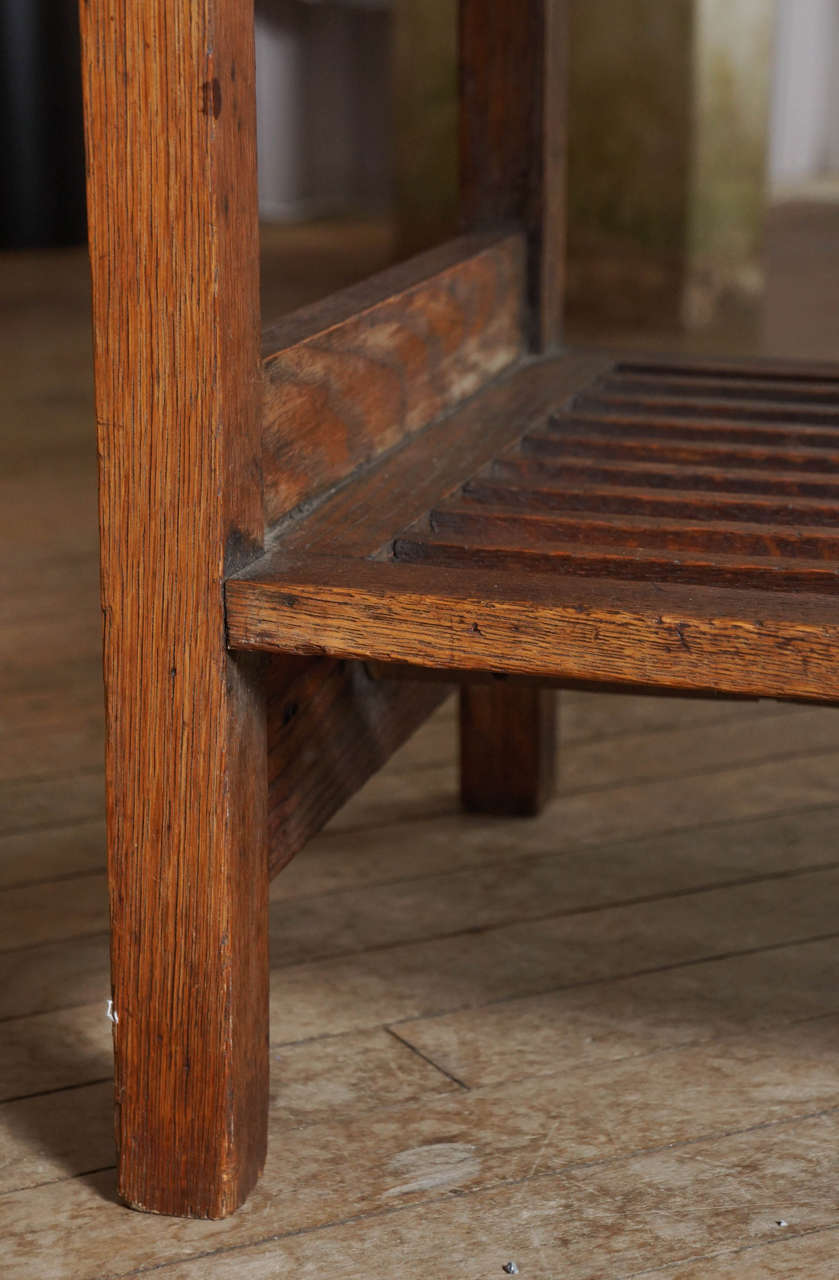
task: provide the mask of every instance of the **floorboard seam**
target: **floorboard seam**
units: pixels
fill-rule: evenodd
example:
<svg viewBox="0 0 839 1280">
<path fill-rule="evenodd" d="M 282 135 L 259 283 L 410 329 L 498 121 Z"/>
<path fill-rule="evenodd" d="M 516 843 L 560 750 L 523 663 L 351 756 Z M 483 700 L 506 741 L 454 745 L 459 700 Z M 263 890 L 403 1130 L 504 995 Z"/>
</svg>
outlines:
<svg viewBox="0 0 839 1280">
<path fill-rule="evenodd" d="M 0 1108 L 13 1104 L 63 1093 L 113 1082 L 113 1074 L 109 1076 L 83 1080 L 75 1083 L 39 1090 L 29 1093 L 0 1098 Z"/>
<path fill-rule="evenodd" d="M 822 873 L 827 874 L 837 869 L 837 864 L 829 864 L 823 868 L 770 873 L 714 884 L 670 890 L 666 893 L 645 895 L 529 916 L 513 916 L 501 921 L 461 928 L 441 933 L 388 942 L 374 943 L 359 950 L 332 951 L 313 955 L 307 959 L 272 964 L 272 972 L 278 973 L 307 964 L 317 964 L 398 950 L 405 947 L 449 941 L 457 938 L 490 934 L 522 925 L 532 925 L 593 915 L 603 911 L 612 911 L 694 897 L 702 897 L 716 892 Z"/>
<path fill-rule="evenodd" d="M 432 1067 L 442 1075 L 457 1085 L 462 1091 L 471 1092 L 471 1087 L 463 1080 L 452 1072 L 442 1066 L 412 1043 L 404 1038 L 390 1026 L 384 1026 L 385 1031 L 395 1040 Z"/>
</svg>

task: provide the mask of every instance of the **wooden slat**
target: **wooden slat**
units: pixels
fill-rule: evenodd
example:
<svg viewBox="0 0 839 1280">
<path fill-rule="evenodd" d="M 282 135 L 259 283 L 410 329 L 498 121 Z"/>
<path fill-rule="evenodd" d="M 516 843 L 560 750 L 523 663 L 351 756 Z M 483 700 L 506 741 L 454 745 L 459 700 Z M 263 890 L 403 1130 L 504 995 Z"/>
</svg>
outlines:
<svg viewBox="0 0 839 1280">
<path fill-rule="evenodd" d="M 733 380 L 749 380 L 759 377 L 793 383 L 820 381 L 839 384 L 839 374 L 836 362 L 781 358 L 774 356 L 751 356 L 747 359 L 727 359 L 723 357 L 691 356 L 688 362 L 683 356 L 657 353 L 651 359 L 640 356 L 631 357 L 621 354 L 615 355 L 614 370 L 616 375 L 647 375 L 664 379 L 682 375 L 712 379 L 722 377 Z"/>
<path fill-rule="evenodd" d="M 534 350 L 554 351 L 560 343 L 565 275 L 565 239 L 566 219 L 565 160 L 567 129 L 567 0 L 494 0 L 490 7 L 481 0 L 461 0 L 459 7 L 460 135 L 460 203 L 463 226 L 474 229 L 518 224 L 525 229 L 528 246 L 529 339 Z"/>
<path fill-rule="evenodd" d="M 778 397 L 774 399 L 740 399 L 726 395 L 685 397 L 663 390 L 659 393 L 635 392 L 609 392 L 593 390 L 578 398 L 575 407 L 589 414 L 619 412 L 640 416 L 658 417 L 671 415 L 684 418 L 705 417 L 712 419 L 719 417 L 734 421 L 741 420 L 761 424 L 773 422 L 801 425 L 817 425 L 836 426 L 839 421 L 839 405 L 815 405 L 803 403 L 792 396 Z"/>
<path fill-rule="evenodd" d="M 839 643 L 839 603 L 834 598 L 799 594 L 792 609 L 779 595 L 751 591 L 592 580 L 534 572 L 527 574 L 313 558 L 297 565 L 278 554 L 264 558 L 227 585 L 229 636 L 234 647 L 379 659 L 447 669 L 505 670 L 540 676 L 807 699 L 839 698 L 836 654 Z"/>
<path fill-rule="evenodd" d="M 704 417 L 677 409 L 660 414 L 649 413 L 631 406 L 618 410 L 587 410 L 588 399 L 580 396 L 577 406 L 565 414 L 552 419 L 549 426 L 553 431 L 582 430 L 594 434 L 667 438 L 674 437 L 685 440 L 724 441 L 754 445 L 778 445 L 793 444 L 803 447 L 839 448 L 839 415 L 833 427 L 805 425 L 798 419 L 791 420 L 788 425 L 773 423 L 756 412 L 746 415 L 744 420 L 721 409 Z"/>
<path fill-rule="evenodd" d="M 659 373 L 614 373 L 598 381 L 597 389 L 625 394 L 663 393 L 688 397 L 724 396 L 731 399 L 785 400 L 811 404 L 825 404 L 839 410 L 839 382 L 822 379 L 803 379 L 797 380 L 745 374 L 739 377 L 700 373 L 696 371 L 675 374 Z"/>
<path fill-rule="evenodd" d="M 272 875 L 277 873 L 371 775 L 390 757 L 451 691 L 445 683 L 374 678 L 363 665 L 322 658 L 311 661 L 285 658 L 272 661 L 267 678 L 269 809 L 269 867 Z"/>
<path fill-rule="evenodd" d="M 462 535 L 480 544 L 491 545 L 497 539 L 504 545 L 514 547 L 519 539 L 534 547 L 562 542 L 604 546 L 616 545 L 628 549 L 668 549 L 673 551 L 702 550 L 730 557 L 740 555 L 839 560 L 839 531 L 811 527 L 806 533 L 770 524 L 755 524 L 747 521 L 693 520 L 689 511 L 681 519 L 656 516 L 616 515 L 605 516 L 590 512 L 571 514 L 536 512 L 501 506 L 486 508 L 476 504 L 451 501 L 429 513 L 433 538 Z"/>
<path fill-rule="evenodd" d="M 267 331 L 263 343 L 265 390 L 263 418 L 263 459 L 266 517 L 269 523 L 345 480 L 357 467 L 374 459 L 465 399 L 521 355 L 523 348 L 524 257 L 521 236 L 468 235 L 300 312 Z"/>
<path fill-rule="evenodd" d="M 821 475 L 818 471 L 791 473 L 780 471 L 694 465 L 689 468 L 653 459 L 637 461 L 571 457 L 563 458 L 535 454 L 529 459 L 526 454 L 520 457 L 510 455 L 495 463 L 501 475 L 509 469 L 521 467 L 529 474 L 535 472 L 546 479 L 553 478 L 582 487 L 604 483 L 623 485 L 646 486 L 654 490 L 682 490 L 744 494 L 772 494 L 832 500 L 839 500 L 839 479 Z"/>
<path fill-rule="evenodd" d="M 760 495 L 716 494 L 688 490 L 652 491 L 639 486 L 597 483 L 574 487 L 573 478 L 563 484 L 558 476 L 546 477 L 539 469 L 512 459 L 495 467 L 490 475 L 481 475 L 463 487 L 463 498 L 478 504 L 501 505 L 532 511 L 591 511 L 606 514 L 689 517 L 698 520 L 741 520 L 760 523 L 828 528 L 839 526 L 839 508 L 823 500 L 799 498 L 784 502 Z"/>
<path fill-rule="evenodd" d="M 460 569 L 517 575 L 542 574 L 688 584 L 713 587 L 760 589 L 785 592 L 839 593 L 839 570 L 829 562 L 808 560 L 774 559 L 686 550 L 676 553 L 631 546 L 560 544 L 520 536 L 514 544 L 499 531 L 428 538 L 399 537 L 394 544 L 395 557 L 404 563 L 429 565 L 438 564 Z"/>
<path fill-rule="evenodd" d="M 643 405 L 614 411 L 615 422 L 580 413 L 588 395 L 576 382 L 586 365 L 566 359 L 524 365 L 450 419 L 425 432 L 278 540 L 275 552 L 228 586 L 232 643 L 373 659 L 469 672 L 500 671 L 563 683 L 582 682 L 831 699 L 837 686 L 829 668 L 800 655 L 801 594 L 810 600 L 815 621 L 807 635 L 818 648 L 839 594 L 839 450 L 821 447 L 835 438 L 823 428 L 805 426 L 790 433 L 779 425 L 681 418 L 681 399 L 666 403 L 673 420 L 646 420 Z M 682 671 L 683 626 L 675 628 L 680 652 L 662 657 L 661 609 L 671 590 L 677 611 L 687 610 L 704 633 L 705 660 Z M 637 653 L 607 634 L 602 618 L 622 610 L 620 591 L 627 592 L 625 625 Z M 489 608 L 496 645 L 488 649 L 480 620 L 464 630 L 460 622 Z M 587 387 L 614 376 L 614 361 L 589 372 Z M 457 456 L 457 466 L 439 467 L 448 431 Z M 566 647 L 587 614 L 591 633 Z M 762 622 L 768 608 L 777 641 L 768 641 Z M 550 416 L 551 389 L 567 420 Z M 425 634 L 413 635 L 425 608 Z M 340 616 L 330 618 L 327 598 Z"/>
<path fill-rule="evenodd" d="M 600 458 L 673 464 L 727 467 L 799 471 L 817 470 L 832 474 L 839 474 L 839 451 L 824 449 L 766 448 L 736 444 L 728 445 L 691 441 L 674 435 L 662 439 L 654 436 L 590 435 L 568 429 L 529 433 L 521 443 L 527 453 L 561 457 L 566 456 Z"/>
</svg>

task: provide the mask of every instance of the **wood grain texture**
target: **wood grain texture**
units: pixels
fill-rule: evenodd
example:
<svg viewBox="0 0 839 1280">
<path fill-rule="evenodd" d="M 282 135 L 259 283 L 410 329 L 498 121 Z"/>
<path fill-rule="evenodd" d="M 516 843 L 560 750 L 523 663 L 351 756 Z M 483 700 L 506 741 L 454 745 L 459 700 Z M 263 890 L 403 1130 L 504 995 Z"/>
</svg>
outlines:
<svg viewBox="0 0 839 1280">
<path fill-rule="evenodd" d="M 528 243 L 529 340 L 535 349 L 547 352 L 558 347 L 561 338 L 565 267 L 565 197 L 567 0 L 495 0 L 491 7 L 479 0 L 460 0 L 459 9 L 460 111 L 460 196 L 462 225 L 475 229 L 513 224 L 524 227 Z"/>
<path fill-rule="evenodd" d="M 835 597 L 798 593 L 791 608 L 777 593 L 517 572 L 313 558 L 298 564 L 268 556 L 227 585 L 229 636 L 235 647 L 394 661 L 439 668 L 502 671 L 577 681 L 714 690 L 763 697 L 837 700 L 839 693 L 835 656 L 839 635 L 839 604 Z"/>
<path fill-rule="evenodd" d="M 267 331 L 263 341 L 265 380 L 264 425 L 265 512 L 269 523 L 346 479 L 352 471 L 388 450 L 473 393 L 523 353 L 524 255 L 520 236 L 477 235 L 464 237 L 305 309 Z"/>
<path fill-rule="evenodd" d="M 267 689 L 270 872 L 275 875 L 375 771 L 379 769 L 451 691 L 445 683 L 376 678 L 362 664 L 320 659 L 305 661 L 285 658 L 273 660 L 268 670 Z"/>
<path fill-rule="evenodd" d="M 551 796 L 555 778 L 556 696 L 553 690 L 539 687 L 519 688 L 497 683 L 464 685 L 460 692 L 460 785 L 462 806 L 468 811 L 508 816 L 533 816 L 540 813 Z"/>
<path fill-rule="evenodd" d="M 529 458 L 524 446 L 520 459 L 499 459 L 499 467 L 520 462 L 526 466 L 535 462 L 546 482 L 559 475 L 577 488 L 590 488 L 601 482 L 648 487 L 652 492 L 669 489 L 740 494 L 772 494 L 796 497 L 838 499 L 839 495 L 839 477 L 814 471 L 790 471 L 693 464 L 688 467 L 650 457 L 638 460 L 603 457 L 570 455 L 561 459 L 550 451 L 542 453 L 534 449 L 539 459 Z"/>
<path fill-rule="evenodd" d="M 839 591 L 839 576 L 833 561 L 772 554 L 772 543 L 764 540 L 759 553 L 717 553 L 702 548 L 692 549 L 685 534 L 675 540 L 672 550 L 655 548 L 655 538 L 645 531 L 643 547 L 628 537 L 617 547 L 609 545 L 609 539 L 620 539 L 621 526 L 601 526 L 604 538 L 589 545 L 571 539 L 567 544 L 552 541 L 552 535 L 561 538 L 563 525 L 513 517 L 485 522 L 468 533 L 456 532 L 449 538 L 442 532 L 429 539 L 399 537 L 393 545 L 400 562 L 461 568 L 467 572 L 485 570 L 511 575 L 543 574 L 658 583 L 685 583 L 699 586 L 762 589 L 787 593 L 809 592 L 835 596 Z M 597 533 L 598 525 L 592 521 L 592 531 Z"/>
<path fill-rule="evenodd" d="M 102 599 L 105 619 L 108 815 L 118 1150 L 120 1194 L 134 1207 L 188 1216 L 224 1216 L 239 1204 L 259 1174 L 265 1155 L 267 1088 L 267 885 L 264 709 L 255 667 L 226 654 L 222 577 L 245 563 L 261 545 L 258 271 L 252 5 L 234 0 L 85 0 L 82 9 L 100 484 Z"/>
<path fill-rule="evenodd" d="M 826 399 L 815 405 L 801 399 L 808 388 L 829 386 L 828 381 L 792 381 L 744 367 L 741 379 L 698 367 L 691 376 L 648 365 L 644 376 L 621 373 L 619 364 L 566 401 L 544 424 L 524 432 L 520 444 L 433 508 L 394 542 L 394 555 L 401 561 L 513 572 L 538 572 L 779 591 L 838 593 L 839 508 L 834 491 L 808 492 L 809 480 L 815 473 L 830 478 L 839 472 L 839 417 Z M 778 483 L 793 484 L 803 475 L 805 493 L 790 492 L 798 501 L 783 503 Z M 675 494 L 659 492 L 672 484 Z"/>
<path fill-rule="evenodd" d="M 574 511 L 595 510 L 603 514 L 667 516 L 691 515 L 711 520 L 726 519 L 794 526 L 835 528 L 839 519 L 836 508 L 825 499 L 802 497 L 784 499 L 763 494 L 714 492 L 710 482 L 707 491 L 660 487 L 656 490 L 634 483 L 631 471 L 621 480 L 619 476 L 591 476 L 583 466 L 549 470 L 523 456 L 494 463 L 492 471 L 468 482 L 463 491 L 466 496 L 487 504 L 502 504 L 531 511 Z M 694 484 L 700 479 L 693 473 Z"/>
<path fill-rule="evenodd" d="M 554 351 L 561 342 L 565 280 L 568 14 L 566 0 L 502 0 L 489 6 L 477 0 L 459 0 L 459 92 L 460 212 L 462 225 L 471 230 L 509 223 L 523 227 L 527 244 L 528 343 L 533 351 Z M 468 810 L 502 813 L 536 813 L 549 793 L 553 778 L 553 730 L 556 696 L 552 691 L 469 687 L 461 689 L 459 731 L 462 805 Z"/>
<path fill-rule="evenodd" d="M 612 406 L 596 409 L 603 385 L 631 376 L 618 358 L 599 365 L 578 356 L 524 362 L 445 422 L 460 466 L 447 471 L 437 461 L 443 442 L 430 429 L 275 542 L 272 552 L 227 586 L 232 644 L 405 663 L 464 672 L 491 671 L 566 683 L 626 684 L 753 696 L 834 699 L 838 688 L 829 654 L 836 618 L 839 489 L 832 478 L 839 452 L 798 436 L 825 428 L 796 424 L 794 395 L 810 383 L 757 366 L 702 365 L 677 375 L 687 385 L 659 420 L 648 404 L 676 395 L 668 364 L 644 366 L 645 388 L 635 410 L 628 391 L 621 424 L 612 423 Z M 731 410 L 731 419 L 701 426 L 711 437 L 696 439 L 693 390 L 704 378 L 721 387 L 718 403 Z M 498 448 L 493 458 L 479 464 L 481 446 Z M 782 429 L 770 417 L 775 410 L 791 419 Z M 774 438 L 777 430 L 794 433 L 794 442 Z M 470 456 L 477 468 L 470 477 L 463 468 Z"/>
<path fill-rule="evenodd" d="M 521 362 L 448 416 L 438 419 L 368 470 L 324 500 L 313 512 L 283 526 L 272 542 L 286 552 L 370 556 L 389 545 L 396 530 L 423 516 L 442 496 L 459 491 L 465 478 L 479 471 L 498 455 L 505 457 L 523 431 L 544 421 L 552 406 L 569 397 L 609 365 L 608 357 L 586 355 L 579 357 L 571 354 L 559 362 Z"/>
<path fill-rule="evenodd" d="M 699 365 L 693 356 L 686 357 L 684 353 L 656 352 L 649 357 L 641 353 L 620 356 L 615 371 L 620 376 L 645 377 L 650 373 L 657 377 L 664 368 L 669 377 L 697 377 L 708 380 L 724 378 L 729 382 L 750 382 L 757 370 L 762 377 L 770 377 L 791 387 L 797 384 L 819 382 L 836 384 L 839 380 L 835 359 L 815 359 L 803 357 L 800 353 L 792 358 L 757 351 L 750 353 L 747 361 L 737 357 L 727 358 L 723 355 L 703 356 Z M 787 342 L 786 346 L 795 348 L 796 344 Z M 811 334 L 810 349 L 814 345 Z"/>
</svg>

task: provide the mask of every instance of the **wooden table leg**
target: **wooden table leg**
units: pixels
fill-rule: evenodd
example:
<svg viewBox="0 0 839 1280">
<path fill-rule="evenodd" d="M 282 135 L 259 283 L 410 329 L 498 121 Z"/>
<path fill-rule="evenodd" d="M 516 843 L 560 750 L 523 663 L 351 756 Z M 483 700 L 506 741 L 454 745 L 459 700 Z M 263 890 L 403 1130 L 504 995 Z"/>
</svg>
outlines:
<svg viewBox="0 0 839 1280">
<path fill-rule="evenodd" d="M 266 771 L 265 716 L 258 660 L 234 658 L 226 650 L 223 582 L 262 547 L 258 262 L 252 4 L 238 0 L 86 0 L 81 4 L 100 477 L 100 511 L 107 717 L 107 789 L 119 1194 L 136 1208 L 184 1216 L 221 1217 L 237 1207 L 257 1179 L 265 1157 L 268 1079 Z"/>
<path fill-rule="evenodd" d="M 553 792 L 555 771 L 556 692 L 536 686 L 511 686 L 499 683 L 463 685 L 460 697 L 460 756 L 462 804 L 468 811 L 511 816 L 531 816 L 539 813 Z"/>
</svg>

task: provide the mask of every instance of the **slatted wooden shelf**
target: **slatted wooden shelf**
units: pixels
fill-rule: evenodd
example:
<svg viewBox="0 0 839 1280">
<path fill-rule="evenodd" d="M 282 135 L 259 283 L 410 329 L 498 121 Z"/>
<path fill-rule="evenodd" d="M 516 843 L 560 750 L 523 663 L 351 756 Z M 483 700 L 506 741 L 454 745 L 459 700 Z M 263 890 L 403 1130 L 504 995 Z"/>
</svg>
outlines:
<svg viewBox="0 0 839 1280">
<path fill-rule="evenodd" d="M 481 393 L 410 439 L 300 519 L 290 521 L 274 536 L 271 552 L 227 584 L 229 640 L 236 647 L 373 659 L 466 671 L 503 670 L 546 679 L 598 681 L 819 699 L 839 693 L 839 376 L 819 368 L 637 362 L 584 353 L 547 361 L 520 362 Z"/>
<path fill-rule="evenodd" d="M 461 675 L 462 799 L 479 812 L 536 813 L 549 792 L 554 734 L 548 681 L 839 700 L 834 496 L 839 480 L 839 434 L 831 370 L 670 366 L 585 353 L 558 358 L 565 259 L 565 0 L 460 0 L 458 26 L 461 210 L 467 235 L 287 318 L 260 336 L 253 3 L 239 0 L 84 0 L 82 13 L 107 715 L 106 775 L 118 1194 L 135 1208 L 164 1215 L 220 1218 L 234 1211 L 256 1182 L 266 1157 L 268 1099 L 268 880 L 427 716 Z M 600 495 L 638 491 L 671 507 L 605 510 Z M 782 518 L 783 499 L 824 506 L 827 518 Z M 381 663 L 431 672 L 425 681 L 378 670 Z M 574 508 L 555 506 L 558 486 L 573 495 Z M 274 656 L 253 662 L 237 648 Z"/>
</svg>

